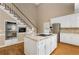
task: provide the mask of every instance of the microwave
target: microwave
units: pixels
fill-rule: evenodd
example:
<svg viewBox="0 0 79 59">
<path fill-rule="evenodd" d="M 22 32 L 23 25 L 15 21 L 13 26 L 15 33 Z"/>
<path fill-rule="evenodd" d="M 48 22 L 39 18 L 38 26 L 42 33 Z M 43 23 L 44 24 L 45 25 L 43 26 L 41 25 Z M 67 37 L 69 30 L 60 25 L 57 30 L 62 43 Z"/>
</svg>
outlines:
<svg viewBox="0 0 79 59">
<path fill-rule="evenodd" d="M 19 32 L 26 32 L 26 28 L 24 27 L 19 27 Z"/>
</svg>

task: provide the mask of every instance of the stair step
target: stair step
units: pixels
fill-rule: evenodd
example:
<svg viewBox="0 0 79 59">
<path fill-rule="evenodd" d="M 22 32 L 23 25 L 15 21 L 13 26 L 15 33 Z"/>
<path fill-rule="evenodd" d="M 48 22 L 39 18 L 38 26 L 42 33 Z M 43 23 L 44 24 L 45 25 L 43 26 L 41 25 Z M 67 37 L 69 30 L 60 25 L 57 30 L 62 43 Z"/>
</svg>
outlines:
<svg viewBox="0 0 79 59">
<path fill-rule="evenodd" d="M 0 5 L 1 10 L 2 9 L 4 9 L 6 8 Z"/>
<path fill-rule="evenodd" d="M 13 10 L 10 10 L 10 13 L 13 14 L 14 14 Z"/>
<path fill-rule="evenodd" d="M 0 9 L 1 9 L 14 19 L 14 20 L 18 22 L 18 24 L 25 25 L 26 24 L 26 25 L 28 24 L 24 22 L 21 18 L 17 13 L 14 12 L 16 11 L 14 11 L 7 6 L 5 8 L 5 5 L 0 5 Z"/>
</svg>

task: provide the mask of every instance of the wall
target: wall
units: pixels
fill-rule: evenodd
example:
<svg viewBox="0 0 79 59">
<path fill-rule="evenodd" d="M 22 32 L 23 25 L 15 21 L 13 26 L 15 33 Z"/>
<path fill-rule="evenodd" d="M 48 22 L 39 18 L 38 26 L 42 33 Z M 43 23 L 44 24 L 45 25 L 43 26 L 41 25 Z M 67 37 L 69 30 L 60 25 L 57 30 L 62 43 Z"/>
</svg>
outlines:
<svg viewBox="0 0 79 59">
<path fill-rule="evenodd" d="M 15 4 L 22 12 L 23 13 L 27 16 L 32 23 L 36 26 L 37 14 L 37 9 L 35 5 L 31 3 L 18 3 L 20 4 L 17 3 Z"/>
<path fill-rule="evenodd" d="M 38 9 L 38 16 L 37 25 L 39 29 L 38 31 L 40 32 L 38 33 L 43 32 L 43 26 L 44 22 L 46 22 L 50 21 L 51 18 L 62 16 L 74 13 L 74 4 L 72 3 L 68 4 L 70 3 L 49 3 L 51 4 L 47 3 L 43 3 L 45 4 L 41 4 L 37 7 Z"/>
<path fill-rule="evenodd" d="M 58 3 L 57 4 L 54 4 L 52 3 L 52 4 L 47 4 L 46 2 L 45 4 L 41 4 L 37 6 L 34 5 L 34 4 L 27 3 L 27 4 L 16 4 L 17 7 L 19 7 L 22 12 L 33 22 L 33 24 L 35 24 L 38 27 L 39 30 L 38 31 L 39 33 L 43 32 L 43 23 L 49 21 L 51 18 L 53 18 L 53 17 L 63 16 L 63 15 L 71 14 L 71 13 L 74 13 L 74 4 L 58 4 Z M 0 10 L 0 32 L 1 34 L 0 34 L 0 44 L 2 44 L 3 45 L 4 43 L 1 43 L 4 42 L 5 39 L 4 37 L 5 37 L 5 23 L 4 23 L 6 20 L 13 21 L 13 19 L 9 15 L 5 14 L 3 11 Z M 20 13 L 17 10 L 18 14 Z M 3 40 L 2 40 L 3 37 Z M 2 36 L 4 36 L 2 37 Z M 25 19 L 25 18 L 24 18 Z M 2 41 L 2 42 L 1 41 Z"/>
<path fill-rule="evenodd" d="M 37 15 L 35 14 L 37 13 L 36 10 L 37 12 L 36 7 L 34 4 L 29 4 L 31 3 L 27 4 L 16 4 L 17 8 L 18 6 L 22 12 L 32 21 L 35 26 L 36 26 Z M 13 21 L 15 20 L 8 15 L 2 10 L 0 8 L 0 46 L 4 45 L 5 43 L 5 21 Z M 20 15 L 23 19 L 27 20 L 19 13 L 21 12 L 17 12 L 19 11 L 10 4 L 6 4 L 10 7 L 14 9 L 12 10 L 16 10 L 14 11 L 18 13 L 18 15 Z M 24 36 L 24 34 L 18 34 L 19 37 L 18 38 L 19 41 L 22 41 Z"/>
<path fill-rule="evenodd" d="M 13 19 L 15 18 L 13 18 L 5 12 L 4 11 L 0 9 L 0 47 L 3 46 L 5 46 L 5 40 L 6 38 L 4 37 L 6 37 L 5 33 L 6 35 L 5 28 L 5 22 L 8 21 L 13 22 L 17 22 L 17 21 Z M 18 38 L 17 40 L 16 38 L 17 42 L 17 43 L 23 41 L 24 37 L 24 33 L 20 34 L 18 33 L 17 39 Z M 6 46 L 8 44 L 12 44 L 13 42 L 14 41 L 10 41 L 10 43 L 7 43 Z M 20 23 L 19 25 L 21 25 Z M 18 27 L 17 26 L 17 28 L 18 28 Z M 19 37 L 20 37 L 20 38 L 19 39 Z M 8 42 L 9 42 L 9 41 L 8 41 Z"/>
<path fill-rule="evenodd" d="M 37 6 L 35 4 L 29 3 L 15 3 L 16 6 L 29 18 L 31 22 L 33 22 L 34 25 L 38 27 L 38 31 L 39 33 L 43 32 L 43 26 L 44 22 L 48 22 L 51 18 L 62 16 L 74 13 L 74 4 L 72 3 L 42 3 Z M 18 11 L 17 9 L 16 11 L 16 9 L 12 7 L 23 19 L 25 19 L 27 23 L 29 23 L 26 19 L 26 18 L 23 17 Z M 10 6 L 11 6 L 11 5 L 10 4 Z"/>
</svg>

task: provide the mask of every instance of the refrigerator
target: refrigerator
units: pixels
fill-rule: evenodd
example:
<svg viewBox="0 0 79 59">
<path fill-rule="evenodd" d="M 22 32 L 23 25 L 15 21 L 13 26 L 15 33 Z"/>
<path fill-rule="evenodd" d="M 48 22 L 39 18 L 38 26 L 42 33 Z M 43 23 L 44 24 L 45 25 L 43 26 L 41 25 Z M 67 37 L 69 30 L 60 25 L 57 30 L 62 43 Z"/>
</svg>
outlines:
<svg viewBox="0 0 79 59">
<path fill-rule="evenodd" d="M 61 27 L 60 23 L 53 23 L 52 26 L 53 29 L 52 30 L 53 34 L 57 34 L 57 41 L 59 44 L 60 40 L 60 27 Z"/>
</svg>

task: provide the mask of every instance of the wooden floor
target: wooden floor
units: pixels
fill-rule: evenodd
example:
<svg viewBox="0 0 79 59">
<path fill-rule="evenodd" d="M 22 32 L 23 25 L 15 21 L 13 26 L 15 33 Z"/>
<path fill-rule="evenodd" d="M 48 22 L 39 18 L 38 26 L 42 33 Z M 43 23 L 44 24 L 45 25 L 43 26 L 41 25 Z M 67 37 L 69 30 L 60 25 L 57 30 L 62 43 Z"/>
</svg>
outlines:
<svg viewBox="0 0 79 59">
<path fill-rule="evenodd" d="M 79 55 L 79 47 L 77 46 L 68 45 L 68 44 L 59 43 L 59 44 L 56 50 L 52 53 L 51 54 L 51 55 L 55 54 L 53 55 Z M 21 44 L 18 44 L 6 47 L 2 48 L 0 48 L 0 55 L 24 55 L 24 48 L 23 43 L 19 43 Z"/>
<path fill-rule="evenodd" d="M 18 44 L 10 46 L 9 46 L 2 48 L 0 48 L 0 55 L 24 55 L 24 44 L 22 43 Z"/>
<path fill-rule="evenodd" d="M 57 48 L 56 49 L 51 55 L 54 55 L 52 54 L 57 55 L 79 55 L 79 46 L 76 46 L 68 44 L 63 43 L 59 43 Z"/>
</svg>

